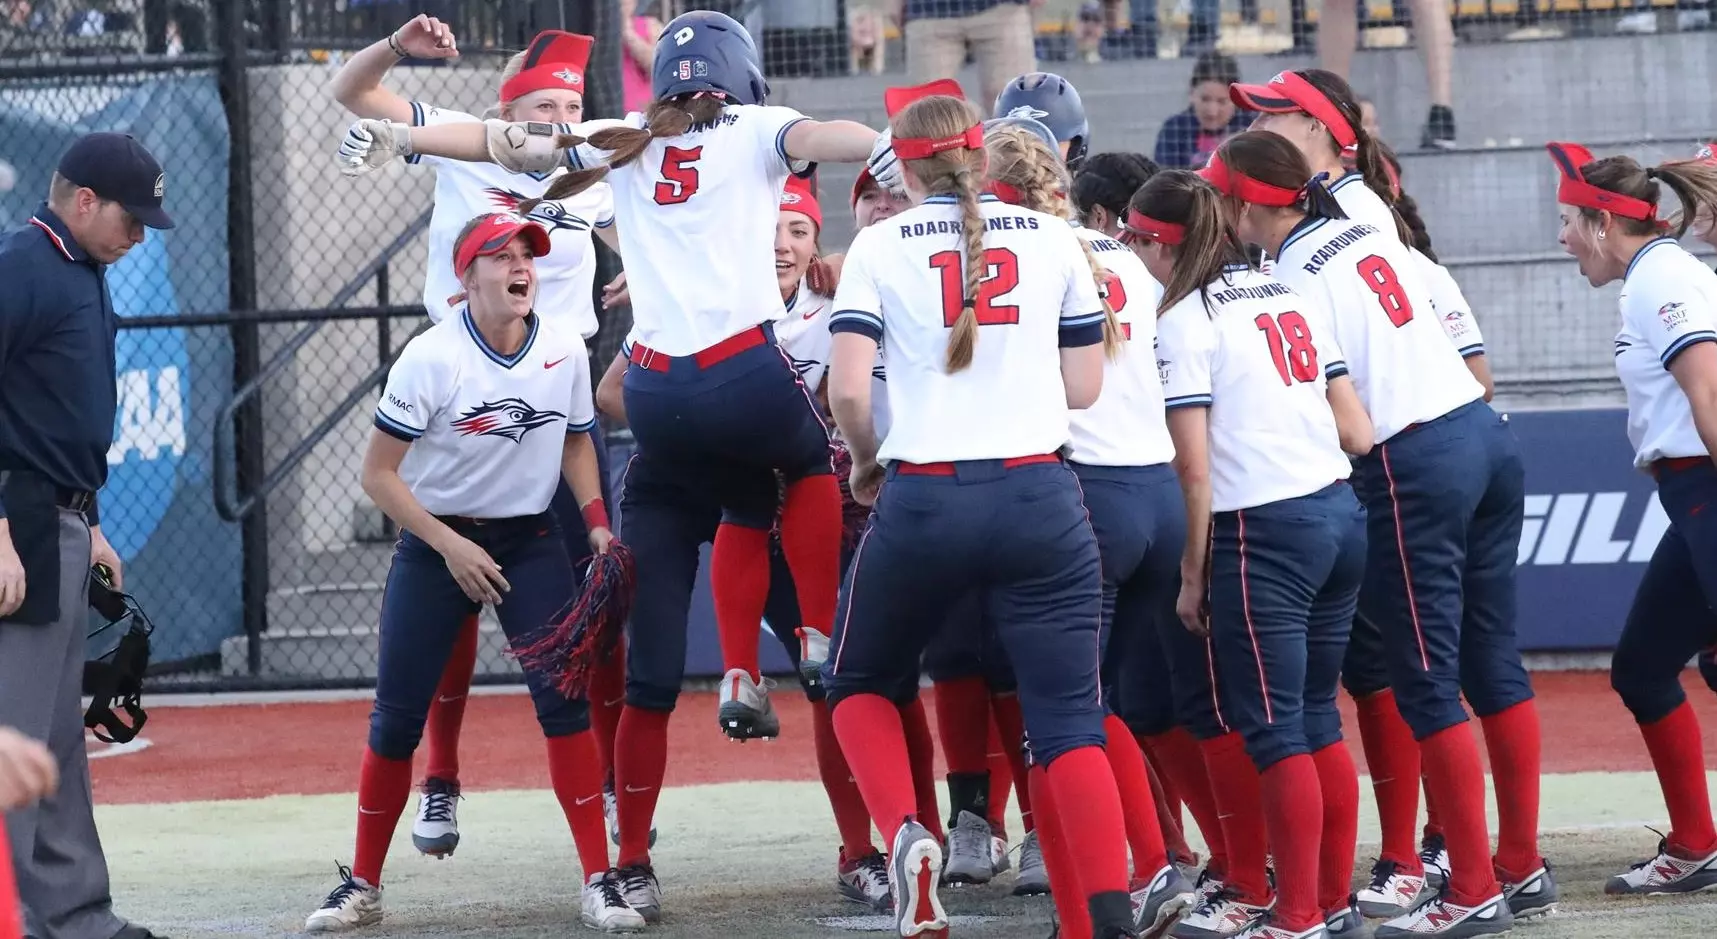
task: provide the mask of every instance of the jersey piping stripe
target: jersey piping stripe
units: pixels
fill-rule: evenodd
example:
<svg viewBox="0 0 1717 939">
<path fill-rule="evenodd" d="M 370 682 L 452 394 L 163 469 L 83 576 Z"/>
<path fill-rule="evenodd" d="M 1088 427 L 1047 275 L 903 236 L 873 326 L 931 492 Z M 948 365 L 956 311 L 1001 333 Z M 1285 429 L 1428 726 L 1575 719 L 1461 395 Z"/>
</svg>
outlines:
<svg viewBox="0 0 1717 939">
<path fill-rule="evenodd" d="M 1171 409 L 1185 407 L 1210 407 L 1214 401 L 1211 394 L 1205 393 L 1170 397 L 1165 400 L 1165 407 Z"/>
<path fill-rule="evenodd" d="M 1410 564 L 1405 544 L 1403 523 L 1394 479 L 1387 452 L 1387 444 L 1381 444 L 1378 449 L 1388 488 L 1398 552 L 1401 560 L 1401 566 L 1409 612 L 1420 653 L 1422 668 L 1429 673 L 1429 657 L 1418 612 L 1410 568 Z"/>
<path fill-rule="evenodd" d="M 1287 252 L 1288 247 L 1306 235 L 1316 231 L 1322 227 L 1330 220 L 1321 218 L 1308 225 L 1301 227 L 1290 233 L 1275 256 L 1280 257 Z"/>
<path fill-rule="evenodd" d="M 488 345 L 475 325 L 467 306 L 461 313 L 468 335 L 491 361 L 509 370 L 522 361 L 533 347 L 541 321 L 533 312 L 530 317 L 530 323 L 526 338 L 518 351 L 510 356 L 501 354 Z"/>
<path fill-rule="evenodd" d="M 1273 709 L 1270 699 L 1268 682 L 1263 658 L 1254 626 L 1250 605 L 1246 543 L 1244 519 L 1244 509 L 1236 512 L 1238 531 L 1239 570 L 1241 585 L 1242 610 L 1251 644 L 1260 682 L 1260 690 L 1267 724 L 1274 724 Z"/>
<path fill-rule="evenodd" d="M 1624 276 L 1624 280 L 1631 275 L 1639 262 L 1647 253 L 1660 246 L 1667 244 L 1676 244 L 1676 240 L 1666 237 L 1660 237 L 1648 243 L 1639 249 L 1629 263 Z"/>
<path fill-rule="evenodd" d="M 407 442 L 415 441 L 421 437 L 426 431 L 410 427 L 390 417 L 378 410 L 374 416 L 375 426 L 382 431 Z"/>
<path fill-rule="evenodd" d="M 793 160 L 786 148 L 786 136 L 791 129 L 801 123 L 810 119 L 801 117 L 786 124 L 779 130 L 775 142 L 775 151 L 782 162 L 791 172 Z"/>
<path fill-rule="evenodd" d="M 838 674 L 845 641 L 850 632 L 852 609 L 852 599 L 850 585 L 856 582 L 864 548 L 873 529 L 868 523 L 854 551 L 848 576 L 847 609 L 839 628 L 841 639 L 835 650 L 834 658 L 830 668 L 830 674 Z"/>
<path fill-rule="evenodd" d="M 1665 369 L 1669 367 L 1673 359 L 1688 348 L 1702 342 L 1717 341 L 1717 332 L 1705 330 L 1697 332 L 1690 333 L 1680 337 L 1665 350 L 1660 359 Z"/>
</svg>

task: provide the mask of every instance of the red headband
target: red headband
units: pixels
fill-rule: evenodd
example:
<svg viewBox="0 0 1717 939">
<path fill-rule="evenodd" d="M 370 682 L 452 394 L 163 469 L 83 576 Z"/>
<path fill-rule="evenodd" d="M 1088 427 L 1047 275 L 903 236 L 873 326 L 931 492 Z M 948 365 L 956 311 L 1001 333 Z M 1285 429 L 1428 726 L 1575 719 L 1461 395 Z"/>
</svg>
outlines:
<svg viewBox="0 0 1717 939">
<path fill-rule="evenodd" d="M 1180 245 L 1185 239 L 1185 226 L 1148 217 L 1129 206 L 1123 228 L 1126 234 L 1141 239 L 1168 245 Z"/>
<path fill-rule="evenodd" d="M 523 235 L 529 243 L 535 258 L 550 253 L 551 243 L 548 232 L 542 225 L 511 213 L 493 213 L 470 231 L 457 247 L 454 264 L 454 272 L 460 278 L 478 257 L 492 255 L 500 251 L 516 237 Z"/>
<path fill-rule="evenodd" d="M 1198 173 L 1223 194 L 1237 198 L 1246 203 L 1272 207 L 1287 207 L 1297 205 L 1305 189 L 1292 190 L 1253 179 L 1229 168 L 1217 153 L 1212 155 L 1207 166 Z"/>
<path fill-rule="evenodd" d="M 1584 179 L 1581 168 L 1595 159 L 1589 150 L 1577 144 L 1551 141 L 1546 147 L 1561 174 L 1557 192 L 1557 202 L 1596 211 L 1607 211 L 1619 217 L 1642 221 L 1653 221 L 1656 217 L 1656 206 L 1648 202 L 1595 186 Z"/>
<path fill-rule="evenodd" d="M 585 92 L 584 77 L 593 37 L 556 30 L 548 30 L 536 35 L 527 50 L 521 71 L 501 85 L 500 101 L 509 102 L 531 92 L 554 88 Z"/>
<path fill-rule="evenodd" d="M 979 121 L 958 134 L 937 138 L 909 138 L 897 136 L 892 137 L 892 149 L 900 160 L 925 159 L 941 152 L 956 149 L 982 149 L 984 141 L 982 126 Z M 885 91 L 885 111 L 891 119 L 911 104 L 929 97 L 944 96 L 964 99 L 965 95 L 958 83 L 952 79 L 940 79 L 922 85 L 902 88 L 890 88 Z"/>
<path fill-rule="evenodd" d="M 1695 156 L 1695 160 L 1706 162 L 1717 162 L 1717 154 L 1714 154 L 1714 150 L 1717 150 L 1717 141 L 1712 141 L 1701 145 Z"/>
<path fill-rule="evenodd" d="M 1000 181 L 990 181 L 986 187 L 987 191 L 993 194 L 1002 201 L 1011 205 L 1023 205 L 1024 195 L 1016 186 Z"/>
<path fill-rule="evenodd" d="M 823 218 L 819 202 L 808 181 L 801 177 L 790 176 L 779 201 L 779 211 L 790 211 L 804 215 L 811 219 L 820 232 L 823 222 Z"/>
<path fill-rule="evenodd" d="M 1277 73 L 1266 86 L 1235 83 L 1230 86 L 1230 95 L 1235 104 L 1242 108 L 1265 113 L 1288 113 L 1300 111 L 1323 123 L 1344 151 L 1356 151 L 1358 134 L 1332 101 L 1298 73 L 1291 71 Z"/>
</svg>

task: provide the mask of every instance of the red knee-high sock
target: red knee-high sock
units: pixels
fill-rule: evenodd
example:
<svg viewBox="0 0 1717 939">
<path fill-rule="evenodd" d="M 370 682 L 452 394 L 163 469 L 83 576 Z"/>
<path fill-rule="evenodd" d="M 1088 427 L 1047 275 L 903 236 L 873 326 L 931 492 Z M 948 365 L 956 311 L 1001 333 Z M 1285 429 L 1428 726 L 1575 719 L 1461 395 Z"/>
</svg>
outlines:
<svg viewBox="0 0 1717 939">
<path fill-rule="evenodd" d="M 0 817 L 0 939 L 22 939 L 22 908 L 16 890 L 16 883 L 10 855 L 9 842 L 6 835 L 3 817 Z"/>
<path fill-rule="evenodd" d="M 1165 818 L 1172 819 L 1176 828 L 1180 827 L 1184 802 L 1176 785 L 1157 767 L 1157 758 L 1151 750 L 1149 735 L 1134 732 L 1135 743 L 1144 755 L 1154 794 L 1158 801 Z"/>
<path fill-rule="evenodd" d="M 1273 913 L 1273 922 L 1285 929 L 1298 932 L 1323 920 L 1318 900 L 1321 829 L 1324 810 L 1316 764 L 1308 754 L 1298 754 L 1278 761 L 1261 774 L 1261 789 L 1269 845 L 1275 860 L 1277 900 Z"/>
<path fill-rule="evenodd" d="M 867 856 L 874 851 L 871 839 L 871 820 L 861 793 L 841 749 L 826 700 L 812 701 L 814 744 L 820 777 L 828 797 L 842 841 L 842 849 L 846 858 L 855 859 Z"/>
<path fill-rule="evenodd" d="M 937 716 L 937 736 L 941 742 L 943 756 L 949 773 L 982 773 L 987 766 L 986 747 L 990 717 L 989 691 L 983 677 L 957 679 L 935 683 L 933 699 Z"/>
<path fill-rule="evenodd" d="M 1028 770 L 1024 752 L 1024 737 L 1023 716 L 1017 694 L 1002 694 L 991 696 L 991 705 L 998 732 L 1007 754 L 1019 802 L 1023 830 L 1028 833 L 1034 830 L 1035 814 L 1029 792 Z"/>
<path fill-rule="evenodd" d="M 412 760 L 392 760 L 381 757 L 366 747 L 361 764 L 358 797 L 359 808 L 354 857 L 352 868 L 354 876 L 372 885 L 378 885 L 387 851 L 399 819 L 406 806 L 412 786 Z"/>
<path fill-rule="evenodd" d="M 1126 838 L 1133 861 L 1133 875 L 1137 878 L 1150 878 L 1168 864 L 1165 840 L 1143 755 L 1126 724 L 1117 716 L 1109 715 L 1105 718 L 1106 743 L 1105 754 L 1112 773 L 1120 801 Z"/>
<path fill-rule="evenodd" d="M 1215 877 L 1226 877 L 1228 853 L 1220 817 L 1201 746 L 1186 729 L 1177 727 L 1173 730 L 1147 738 L 1146 745 L 1154 764 L 1163 775 L 1165 783 L 1175 788 L 1185 802 L 1205 844 L 1208 855 L 1207 870 Z"/>
<path fill-rule="evenodd" d="M 1485 806 L 1484 772 L 1470 724 L 1463 721 L 1420 740 L 1426 788 L 1433 792 L 1440 809 L 1450 861 L 1449 891 L 1454 902 L 1464 905 L 1479 903 L 1497 895 L 1499 889 L 1490 855 Z"/>
<path fill-rule="evenodd" d="M 830 634 L 835 617 L 840 577 L 840 548 L 842 536 L 842 504 L 837 481 L 833 475 L 817 475 L 803 478 L 787 486 L 780 523 L 782 550 L 794 580 L 803 624 Z"/>
<path fill-rule="evenodd" d="M 1498 807 L 1499 831 L 1495 864 L 1511 883 L 1522 880 L 1542 865 L 1537 843 L 1540 798 L 1541 744 L 1540 722 L 1534 699 L 1528 699 L 1492 715 L 1481 718 Z"/>
<path fill-rule="evenodd" d="M 1266 825 L 1262 809 L 1261 780 L 1254 764 L 1246 752 L 1243 740 L 1236 731 L 1200 742 L 1220 819 L 1223 841 L 1227 853 L 1224 881 L 1245 902 L 1259 904 L 1267 902 L 1270 890 L 1265 871 L 1268 850 Z"/>
<path fill-rule="evenodd" d="M 618 866 L 649 864 L 650 828 L 664 778 L 667 758 L 667 735 L 671 712 L 639 708 L 628 705 L 623 708 L 616 736 L 615 763 L 615 790 L 621 839 L 617 856 Z"/>
<path fill-rule="evenodd" d="M 1395 862 L 1405 872 L 1416 875 L 1424 873 L 1415 840 L 1421 772 L 1419 747 L 1410 728 L 1400 714 L 1392 690 L 1386 689 L 1356 700 L 1360 739 L 1367 762 L 1377 804 L 1382 834 L 1380 860 Z"/>
<path fill-rule="evenodd" d="M 1172 862 L 1192 864 L 1197 857 L 1185 840 L 1180 818 L 1180 805 L 1177 800 L 1171 805 L 1169 791 L 1139 741 L 1139 735 L 1134 734 L 1135 745 L 1145 757 L 1144 763 L 1156 806 L 1159 824 L 1164 840 L 1165 848 Z"/>
<path fill-rule="evenodd" d="M 585 878 L 609 869 L 608 841 L 602 801 L 602 771 L 593 734 L 587 731 L 545 738 L 551 786 L 570 828 Z"/>
<path fill-rule="evenodd" d="M 722 522 L 718 527 L 713 543 L 710 564 L 711 594 L 725 669 L 742 669 L 755 680 L 760 680 L 758 661 L 761 623 L 770 583 L 769 531 Z"/>
<path fill-rule="evenodd" d="M 465 619 L 459 630 L 429 709 L 424 734 L 427 778 L 440 779 L 457 785 L 459 776 L 458 746 L 477 654 L 478 638 L 478 617 L 474 614 Z"/>
<path fill-rule="evenodd" d="M 1071 854 L 1068 836 L 1055 811 L 1055 797 L 1045 768 L 1037 765 L 1029 770 L 1027 787 L 1032 793 L 1032 801 L 1040 807 L 1042 824 L 1036 829 L 1058 921 L 1058 939 L 1090 939 L 1093 933 L 1085 892 L 1080 885 L 1077 866 Z"/>
<path fill-rule="evenodd" d="M 1013 787 L 1011 762 L 1008 758 L 1008 753 L 992 715 L 986 710 L 987 741 L 986 748 L 986 766 L 990 774 L 989 819 L 994 835 L 1007 840 L 1006 809 L 1010 793 Z"/>
<path fill-rule="evenodd" d="M 1323 808 L 1318 884 L 1318 902 L 1320 910 L 1327 914 L 1346 908 L 1351 891 L 1358 829 L 1359 791 L 1356 767 L 1346 743 L 1340 741 L 1311 754 L 1316 767 Z"/>
<path fill-rule="evenodd" d="M 1095 894 L 1127 890 L 1127 848 L 1121 802 L 1107 757 L 1099 746 L 1087 746 L 1061 754 L 1045 768 L 1055 804 L 1055 814 L 1067 841 L 1081 891 L 1076 899 L 1082 902 Z M 1159 833 L 1155 851 L 1157 859 L 1163 857 Z"/>
<path fill-rule="evenodd" d="M 1668 841 L 1670 848 L 1680 856 L 1691 858 L 1705 857 L 1717 848 L 1717 831 L 1714 826 L 1705 770 L 1700 725 L 1691 704 L 1685 701 L 1665 717 L 1652 723 L 1639 725 L 1654 765 L 1667 806 L 1671 825 Z"/>
<path fill-rule="evenodd" d="M 612 781 L 614 769 L 614 743 L 622 711 L 625 691 L 625 648 L 623 640 L 607 661 L 599 663 L 592 674 L 587 694 L 591 717 L 591 729 L 595 735 L 595 744 L 602 773 L 606 780 Z"/>
<path fill-rule="evenodd" d="M 1427 819 L 1423 831 L 1423 836 L 1429 838 L 1434 836 L 1441 837 L 1444 833 L 1440 815 L 1440 810 L 1433 796 L 1431 789 L 1424 775 L 1423 765 L 1421 760 L 1421 781 L 1425 803 Z"/>
<path fill-rule="evenodd" d="M 904 735 L 919 823 L 938 839 L 945 839 L 945 834 L 940 816 L 937 783 L 935 772 L 935 746 L 928 722 L 927 711 L 921 698 L 915 697 L 911 702 L 898 708 L 899 717 Z M 894 830 L 879 829 L 891 844 Z"/>
<path fill-rule="evenodd" d="M 918 806 L 914 786 L 902 711 L 881 695 L 857 694 L 841 700 L 832 711 L 832 722 L 843 753 L 872 818 L 883 838 L 891 844 L 901 825 L 910 817 L 917 816 L 920 824 L 929 827 Z M 935 821 L 936 810 L 932 809 L 929 821 Z"/>
</svg>

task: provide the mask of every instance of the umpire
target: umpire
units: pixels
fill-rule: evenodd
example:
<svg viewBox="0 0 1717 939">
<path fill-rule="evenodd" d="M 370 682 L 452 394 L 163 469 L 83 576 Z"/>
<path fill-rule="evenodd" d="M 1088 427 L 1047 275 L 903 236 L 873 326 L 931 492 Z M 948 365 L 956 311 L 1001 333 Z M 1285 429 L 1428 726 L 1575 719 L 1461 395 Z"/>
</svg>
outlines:
<svg viewBox="0 0 1717 939">
<path fill-rule="evenodd" d="M 108 871 L 93 815 L 81 701 L 89 608 L 87 591 L 91 565 L 105 564 L 119 583 L 120 561 L 100 529 L 96 492 L 105 482 L 116 414 L 115 315 L 106 279 L 106 269 L 144 239 L 144 229 L 174 226 L 162 207 L 165 180 L 159 163 L 139 142 L 125 134 L 95 133 L 82 137 L 63 155 L 46 198 L 27 223 L 0 236 L 0 415 L 0 723 L 46 742 L 58 766 L 61 783 L 56 795 L 6 814 L 5 822 L 29 939 L 151 939 L 151 931 L 125 922 L 112 911 Z"/>
</svg>

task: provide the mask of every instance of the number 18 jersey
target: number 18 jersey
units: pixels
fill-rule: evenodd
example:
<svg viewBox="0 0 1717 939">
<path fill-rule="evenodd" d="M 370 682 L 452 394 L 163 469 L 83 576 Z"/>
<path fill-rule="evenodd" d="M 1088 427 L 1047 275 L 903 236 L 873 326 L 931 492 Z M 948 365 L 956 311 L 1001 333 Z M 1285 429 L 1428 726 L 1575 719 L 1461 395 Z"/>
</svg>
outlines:
<svg viewBox="0 0 1717 939">
<path fill-rule="evenodd" d="M 1360 220 L 1308 218 L 1287 237 L 1276 259 L 1273 275 L 1328 313 L 1359 396 L 1374 424 L 1376 443 L 1383 443 L 1412 424 L 1436 419 L 1483 396 L 1483 390 L 1443 331 L 1416 260 L 1394 232 Z"/>
</svg>

